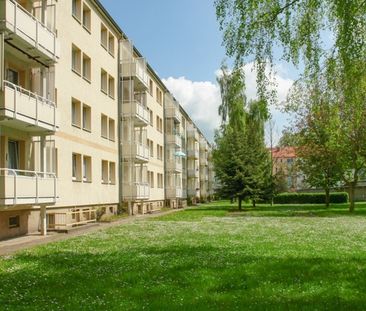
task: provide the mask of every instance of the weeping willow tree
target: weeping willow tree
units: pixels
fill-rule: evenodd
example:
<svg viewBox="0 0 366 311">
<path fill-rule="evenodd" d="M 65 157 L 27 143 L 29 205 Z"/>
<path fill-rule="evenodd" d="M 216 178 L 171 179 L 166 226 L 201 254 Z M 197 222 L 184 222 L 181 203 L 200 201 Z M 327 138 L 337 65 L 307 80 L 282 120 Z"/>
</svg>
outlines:
<svg viewBox="0 0 366 311">
<path fill-rule="evenodd" d="M 349 186 L 351 200 L 350 211 L 354 211 L 354 189 L 360 174 L 366 167 L 364 144 L 366 134 L 363 128 L 365 108 L 365 73 L 366 37 L 366 0 L 215 0 L 217 17 L 224 36 L 223 40 L 228 56 L 234 58 L 236 67 L 241 67 L 249 61 L 253 61 L 257 74 L 258 92 L 260 97 L 270 101 L 274 100 L 271 84 L 274 64 L 277 60 L 274 54 L 279 52 L 281 59 L 296 66 L 302 65 L 303 69 L 302 77 L 306 79 L 309 90 L 313 89 L 325 70 L 329 78 L 327 82 L 327 88 L 337 95 L 336 104 L 339 109 L 342 127 L 339 143 L 340 154 L 344 154 L 343 160 L 346 174 L 343 178 Z"/>
<path fill-rule="evenodd" d="M 268 193 L 267 189 L 270 181 L 270 165 L 268 152 L 266 150 L 264 140 L 264 124 L 268 117 L 267 104 L 263 101 L 257 101 L 247 102 L 244 91 L 245 91 L 242 69 L 238 68 L 233 71 L 229 71 L 227 67 L 223 65 L 222 73 L 218 78 L 218 83 L 220 87 L 222 102 L 219 108 L 219 114 L 222 119 L 222 125 L 215 138 L 216 146 L 214 153 L 215 173 L 221 184 L 221 195 L 225 197 L 238 198 L 238 204 L 239 210 L 242 210 L 242 200 L 250 199 L 254 205 Z"/>
</svg>

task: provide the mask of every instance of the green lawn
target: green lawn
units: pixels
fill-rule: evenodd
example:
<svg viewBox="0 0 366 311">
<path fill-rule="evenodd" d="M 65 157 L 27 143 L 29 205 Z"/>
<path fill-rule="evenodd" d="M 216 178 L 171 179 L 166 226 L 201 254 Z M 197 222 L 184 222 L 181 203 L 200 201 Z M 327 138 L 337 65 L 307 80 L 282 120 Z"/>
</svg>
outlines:
<svg viewBox="0 0 366 311">
<path fill-rule="evenodd" d="M 321 206 L 261 206 L 255 209 L 250 208 L 240 213 L 235 210 L 235 205 L 219 202 L 148 220 L 140 220 L 93 234 L 39 247 L 0 259 L 0 310 L 324 310 L 365 310 L 366 303 L 366 205 L 358 205 L 356 213 L 350 216 L 345 205 L 332 206 L 328 211 Z"/>
</svg>

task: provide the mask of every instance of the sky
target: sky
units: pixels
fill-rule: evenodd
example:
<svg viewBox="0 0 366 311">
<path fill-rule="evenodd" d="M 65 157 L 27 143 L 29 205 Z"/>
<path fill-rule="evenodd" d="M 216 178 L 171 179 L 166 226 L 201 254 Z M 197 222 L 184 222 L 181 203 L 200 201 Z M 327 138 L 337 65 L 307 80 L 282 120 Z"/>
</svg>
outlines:
<svg viewBox="0 0 366 311">
<path fill-rule="evenodd" d="M 160 77 L 169 90 L 176 98 L 209 140 L 213 142 L 214 129 L 220 125 L 220 119 L 217 112 L 220 104 L 220 92 L 216 80 L 222 62 L 226 59 L 225 50 L 222 44 L 222 36 L 216 18 L 213 0 L 135 0 L 131 1 L 109 0 L 101 0 L 101 2 L 133 43 Z M 296 77 L 296 70 L 278 62 L 276 78 L 279 102 L 284 101 L 288 90 Z M 282 113 L 275 107 L 270 107 L 276 125 L 275 134 L 275 140 L 278 140 L 282 130 L 288 123 L 288 116 Z M 247 80 L 247 94 L 249 98 L 255 98 L 256 94 L 255 73 L 248 64 L 245 68 Z"/>
</svg>

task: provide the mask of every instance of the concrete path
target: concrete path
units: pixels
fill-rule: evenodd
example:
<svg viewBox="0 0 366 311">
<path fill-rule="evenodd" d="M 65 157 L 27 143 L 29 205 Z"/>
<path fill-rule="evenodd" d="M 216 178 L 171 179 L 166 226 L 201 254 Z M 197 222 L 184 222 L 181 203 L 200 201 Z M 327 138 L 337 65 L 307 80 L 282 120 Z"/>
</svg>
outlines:
<svg viewBox="0 0 366 311">
<path fill-rule="evenodd" d="M 64 240 L 68 239 L 72 237 L 79 236 L 91 233 L 99 230 L 103 230 L 110 227 L 117 226 L 133 222 L 137 220 L 148 218 L 152 218 L 177 212 L 184 209 L 175 209 L 172 210 L 150 214 L 141 215 L 133 216 L 129 216 L 114 222 L 108 223 L 96 223 L 78 227 L 72 230 L 67 233 L 63 233 L 49 232 L 47 236 L 43 236 L 38 233 L 28 235 L 10 239 L 0 242 L 0 256 L 9 255 L 21 250 L 31 248 L 40 245 L 46 244 L 52 242 Z"/>
</svg>

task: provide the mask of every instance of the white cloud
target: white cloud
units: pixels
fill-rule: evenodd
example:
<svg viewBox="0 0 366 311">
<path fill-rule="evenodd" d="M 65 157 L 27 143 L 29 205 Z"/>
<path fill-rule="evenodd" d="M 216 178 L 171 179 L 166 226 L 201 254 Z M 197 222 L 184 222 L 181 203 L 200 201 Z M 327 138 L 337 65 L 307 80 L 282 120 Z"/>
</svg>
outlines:
<svg viewBox="0 0 366 311">
<path fill-rule="evenodd" d="M 218 115 L 218 108 L 221 102 L 219 86 L 215 83 L 208 81 L 203 81 L 199 82 L 190 80 L 184 77 L 175 78 L 171 77 L 162 80 L 164 83 L 203 132 L 209 140 L 213 140 L 214 129 L 218 127 L 220 123 L 220 119 Z M 276 88 L 279 102 L 285 101 L 288 91 L 293 84 L 293 80 L 284 77 L 284 73 L 283 68 L 279 67 L 277 71 L 274 75 L 274 79 L 276 82 Z M 257 97 L 256 86 L 256 73 L 251 64 L 247 64 L 244 68 L 246 79 L 246 86 L 248 99 L 254 99 Z M 289 116 L 279 111 L 278 107 L 271 106 L 270 109 L 278 129 L 275 135 L 275 141 L 278 140 L 281 132 L 288 122 Z M 220 71 L 216 70 L 215 75 L 219 75 Z"/>
</svg>

